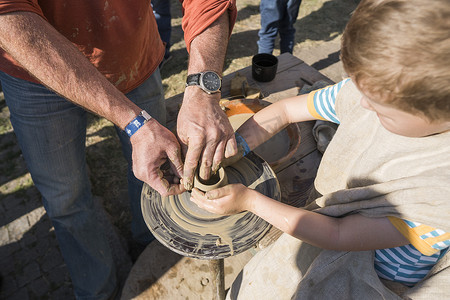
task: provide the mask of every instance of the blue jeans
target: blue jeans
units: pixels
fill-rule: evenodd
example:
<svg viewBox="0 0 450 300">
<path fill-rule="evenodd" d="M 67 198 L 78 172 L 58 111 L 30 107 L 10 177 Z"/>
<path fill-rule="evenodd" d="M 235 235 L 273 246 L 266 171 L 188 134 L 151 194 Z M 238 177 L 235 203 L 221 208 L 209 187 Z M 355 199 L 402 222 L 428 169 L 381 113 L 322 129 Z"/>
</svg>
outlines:
<svg viewBox="0 0 450 300">
<path fill-rule="evenodd" d="M 41 85 L 18 79 L 0 72 L 0 79 L 7 104 L 10 111 L 10 118 L 19 144 L 35 185 L 42 195 L 44 207 L 53 224 L 61 251 L 70 273 L 76 297 L 80 299 L 104 299 L 109 297 L 117 286 L 116 269 L 106 235 L 99 223 L 94 210 L 90 184 L 87 171 L 85 152 L 87 113 L 84 109 L 64 99 Z M 128 98 L 146 110 L 161 123 L 165 125 L 165 107 L 162 84 L 158 69 L 153 75 L 136 89 L 127 94 Z M 132 224 L 133 236 L 142 243 L 149 243 L 153 237 L 144 223 L 140 207 L 140 195 L 143 183 L 136 179 L 129 166 L 128 178 L 131 207 L 133 219 Z M 131 146 L 127 135 L 118 130 L 126 159 L 131 163 Z"/>
<path fill-rule="evenodd" d="M 170 0 L 152 0 L 151 2 L 154 14 L 156 19 L 159 33 L 162 41 L 166 43 L 165 54 L 166 59 L 170 54 L 170 49 L 171 43 L 170 45 L 171 33 L 171 10 Z"/>
<path fill-rule="evenodd" d="M 301 2 L 301 0 L 261 0 L 260 4 L 261 28 L 258 34 L 259 35 L 258 46 L 258 53 L 267 53 L 272 54 L 275 46 L 275 40 L 278 34 L 280 35 L 280 52 L 283 53 L 287 52 L 291 53 L 293 52 L 295 31 L 294 24 L 297 18 Z"/>
</svg>

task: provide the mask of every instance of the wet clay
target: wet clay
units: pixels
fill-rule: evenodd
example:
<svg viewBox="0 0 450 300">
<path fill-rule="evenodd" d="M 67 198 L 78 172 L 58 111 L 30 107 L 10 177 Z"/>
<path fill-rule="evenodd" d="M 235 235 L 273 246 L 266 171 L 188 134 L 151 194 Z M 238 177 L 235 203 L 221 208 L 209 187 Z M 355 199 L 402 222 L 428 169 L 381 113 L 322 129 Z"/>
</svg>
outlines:
<svg viewBox="0 0 450 300">
<path fill-rule="evenodd" d="M 160 242 L 176 252 L 186 256 L 211 259 L 224 258 L 245 251 L 261 239 L 270 226 L 267 222 L 249 212 L 244 212 L 230 216 L 221 216 L 210 213 L 197 207 L 190 199 L 190 193 L 186 192 L 180 195 L 162 198 L 148 186 L 144 185 L 141 201 L 144 219 L 154 235 Z M 235 164 L 224 169 L 229 183 L 241 183 L 258 191 L 263 194 L 275 199 L 280 199 L 279 185 L 270 166 L 254 153 L 250 154 Z"/>
<path fill-rule="evenodd" d="M 198 172 L 199 172 L 198 167 L 196 174 L 194 178 L 194 187 L 204 192 L 205 192 L 224 186 L 228 184 L 228 180 L 227 175 L 224 169 L 221 166 L 217 172 L 211 175 L 209 179 L 205 180 L 201 179 Z"/>
</svg>

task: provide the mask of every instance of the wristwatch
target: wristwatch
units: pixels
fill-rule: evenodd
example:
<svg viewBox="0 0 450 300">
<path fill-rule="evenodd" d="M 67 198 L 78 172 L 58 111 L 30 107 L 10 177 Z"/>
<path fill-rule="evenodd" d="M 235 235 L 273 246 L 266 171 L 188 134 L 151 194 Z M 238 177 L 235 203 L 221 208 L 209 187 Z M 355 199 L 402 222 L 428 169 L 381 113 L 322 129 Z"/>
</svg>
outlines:
<svg viewBox="0 0 450 300">
<path fill-rule="evenodd" d="M 134 118 L 125 128 L 125 131 L 128 135 L 130 137 L 140 128 L 148 121 L 152 118 L 145 110 L 142 110 L 139 115 Z"/>
<path fill-rule="evenodd" d="M 220 92 L 222 84 L 222 78 L 215 72 L 211 71 L 208 71 L 199 73 L 192 74 L 187 76 L 186 84 L 186 88 L 188 86 L 194 86 L 194 85 L 198 86 L 204 91 L 209 94 L 217 93 Z"/>
</svg>

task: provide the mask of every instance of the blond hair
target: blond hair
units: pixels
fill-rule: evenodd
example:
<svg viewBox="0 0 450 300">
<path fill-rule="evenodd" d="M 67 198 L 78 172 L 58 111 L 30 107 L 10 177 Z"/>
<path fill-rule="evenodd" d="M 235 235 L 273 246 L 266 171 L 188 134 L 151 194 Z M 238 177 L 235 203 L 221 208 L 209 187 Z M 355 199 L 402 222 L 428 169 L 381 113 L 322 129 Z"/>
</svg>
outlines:
<svg viewBox="0 0 450 300">
<path fill-rule="evenodd" d="M 341 57 L 346 72 L 353 77 L 357 85 L 363 88 L 373 95 L 378 95 L 385 101 L 404 111 L 418 115 L 421 114 L 431 121 L 450 121 L 450 0 L 363 0 L 356 9 L 348 23 L 342 38 Z"/>
</svg>

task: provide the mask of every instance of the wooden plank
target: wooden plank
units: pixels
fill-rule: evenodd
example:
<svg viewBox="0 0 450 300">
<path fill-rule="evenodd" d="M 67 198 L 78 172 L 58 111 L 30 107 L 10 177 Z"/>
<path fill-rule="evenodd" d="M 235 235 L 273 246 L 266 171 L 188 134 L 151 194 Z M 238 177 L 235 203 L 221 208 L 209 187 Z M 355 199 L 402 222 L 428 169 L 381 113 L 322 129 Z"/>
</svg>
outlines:
<svg viewBox="0 0 450 300">
<path fill-rule="evenodd" d="M 270 82 L 264 86 L 261 86 L 261 83 L 258 83 L 261 88 L 265 100 L 273 103 L 278 101 L 287 97 L 291 97 L 297 95 L 300 90 L 303 86 L 305 84 L 313 83 L 317 81 L 324 81 L 333 84 L 333 81 L 320 73 L 316 70 L 308 65 L 304 63 L 296 65 L 286 70 L 280 74 L 279 78 L 276 78 L 276 81 Z M 297 93 L 293 92 L 293 87 L 297 88 Z"/>
<path fill-rule="evenodd" d="M 287 160 L 280 165 L 272 166 L 273 169 L 277 174 L 294 164 L 299 160 L 307 155 L 316 149 L 316 142 L 312 134 L 312 130 L 315 121 L 310 121 L 306 122 L 297 123 L 300 129 L 300 145 L 297 150 L 292 156 L 289 160 Z"/>
<path fill-rule="evenodd" d="M 288 53 L 278 56 L 278 64 L 276 77 L 273 81 L 265 83 L 254 80 L 252 77 L 251 65 L 240 70 L 234 72 L 224 77 L 223 81 L 223 85 L 222 96 L 225 98 L 230 96 L 231 79 L 234 78 L 235 74 L 238 73 L 242 76 L 245 76 L 250 86 L 258 88 L 263 91 L 263 95 L 281 91 L 287 89 L 280 85 L 283 79 L 283 74 L 288 70 L 298 65 L 304 64 L 304 62 L 298 58 Z M 294 87 L 296 85 L 292 85 L 288 88 Z"/>
<path fill-rule="evenodd" d="M 282 202 L 296 207 L 300 207 L 304 206 L 309 194 L 309 190 L 313 185 L 314 180 L 316 176 L 318 167 L 320 163 L 322 156 L 318 150 L 314 150 L 309 154 L 298 160 L 293 165 L 278 173 L 277 176 L 280 186 L 282 197 Z"/>
</svg>

